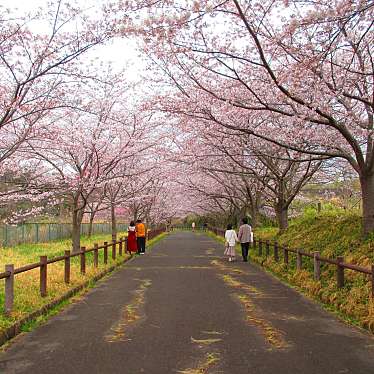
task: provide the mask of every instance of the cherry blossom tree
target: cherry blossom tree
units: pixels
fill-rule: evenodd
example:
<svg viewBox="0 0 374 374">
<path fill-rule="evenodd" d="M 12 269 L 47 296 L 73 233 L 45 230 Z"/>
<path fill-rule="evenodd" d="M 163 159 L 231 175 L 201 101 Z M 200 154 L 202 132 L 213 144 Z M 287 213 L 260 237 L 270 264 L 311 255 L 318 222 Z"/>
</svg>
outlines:
<svg viewBox="0 0 374 374">
<path fill-rule="evenodd" d="M 209 188 L 207 184 L 199 181 L 194 187 L 202 193 L 217 201 L 226 201 L 233 210 L 232 216 L 237 217 L 243 214 L 249 208 L 253 220 L 256 225 L 260 207 L 267 205 L 274 209 L 280 230 L 286 229 L 288 225 L 288 209 L 295 198 L 304 186 L 309 182 L 321 165 L 321 161 L 305 156 L 301 152 L 290 151 L 274 144 L 253 138 L 231 130 L 222 130 L 219 125 L 214 126 L 209 122 L 200 117 L 197 122 L 189 110 L 188 122 L 193 122 L 188 129 L 191 133 L 189 142 L 185 142 L 183 153 L 186 160 L 217 183 L 213 188 Z M 184 126 L 185 132 L 188 127 Z M 224 204 L 225 209 L 228 204 Z"/>
<path fill-rule="evenodd" d="M 106 193 L 105 184 L 103 185 L 105 186 L 96 188 L 95 192 L 91 195 L 89 199 L 87 199 L 86 209 L 84 213 L 85 214 L 89 216 L 89 220 L 88 237 L 92 237 L 93 228 L 93 224 L 96 217 L 98 213 L 107 211 L 109 207 L 104 202 L 105 195 Z"/>
<path fill-rule="evenodd" d="M 148 175 L 149 169 L 149 165 L 144 163 L 144 158 L 153 148 L 143 149 L 137 148 L 137 152 L 129 159 L 122 160 L 120 166 L 116 168 L 115 172 L 120 176 L 114 176 L 104 184 L 104 189 L 105 193 L 102 202 L 110 212 L 112 231 L 112 239 L 116 241 L 117 235 L 117 222 L 116 213 L 119 207 L 125 208 L 133 216 L 135 220 L 145 214 L 144 210 L 150 209 L 150 203 L 148 197 L 149 193 L 147 184 L 153 182 L 153 178 Z M 137 137 L 138 141 L 142 144 L 146 143 L 149 134 L 143 133 L 141 137 Z"/>
<path fill-rule="evenodd" d="M 125 176 L 127 171 L 123 169 L 123 163 L 149 147 L 145 134 L 147 121 L 142 121 L 126 107 L 126 87 L 122 81 L 118 81 L 116 85 L 103 85 L 100 91 L 100 86 L 88 87 L 85 92 L 85 98 L 80 110 L 65 110 L 54 118 L 54 122 L 48 126 L 43 137 L 27 142 L 37 162 L 43 161 L 55 178 L 58 194 L 62 194 L 69 202 L 72 212 L 73 236 L 73 247 L 75 251 L 79 250 L 80 244 L 80 228 L 87 204 L 108 182 Z"/>
<path fill-rule="evenodd" d="M 374 168 L 372 131 L 373 121 L 373 5 L 371 1 L 353 2 L 344 0 L 311 2 L 305 1 L 255 1 L 250 3 L 234 0 L 222 2 L 212 0 L 171 3 L 166 1 L 156 3 L 153 17 L 144 22 L 145 48 L 174 83 L 185 100 L 193 97 L 196 90 L 205 92 L 205 101 L 215 102 L 214 109 L 208 113 L 216 118 L 217 110 L 221 112 L 220 125 L 269 141 L 293 151 L 303 152 L 315 158 L 323 159 L 337 157 L 345 159 L 357 173 L 360 180 L 363 202 L 363 229 L 366 234 L 374 229 Z M 221 113 L 229 113 L 234 109 L 241 109 L 243 118 L 235 124 Z M 273 122 L 283 122 L 282 131 L 274 131 Z"/>
<path fill-rule="evenodd" d="M 71 91 L 74 87 L 74 80 L 78 80 L 83 74 L 86 78 L 87 73 L 80 68 L 78 60 L 82 55 L 95 46 L 108 40 L 112 36 L 113 24 L 105 22 L 105 17 L 100 21 L 88 18 L 84 11 L 59 0 L 49 4 L 45 10 L 37 11 L 33 14 L 22 16 L 7 13 L 1 7 L 0 60 L 0 129 L 1 133 L 0 154 L 0 164 L 10 156 L 28 139 L 34 137 L 37 126 L 50 111 L 61 106 L 68 106 L 72 104 L 61 99 L 66 95 L 66 90 Z"/>
<path fill-rule="evenodd" d="M 47 170 L 42 163 L 36 163 L 24 158 L 22 159 L 11 156 L 3 165 L 3 174 L 1 180 L 0 202 L 1 216 L 4 222 L 11 224 L 26 221 L 34 216 L 48 213 L 59 201 L 55 199 L 54 186 L 54 180 L 45 176 Z M 13 164 L 6 168 L 8 163 Z"/>
</svg>

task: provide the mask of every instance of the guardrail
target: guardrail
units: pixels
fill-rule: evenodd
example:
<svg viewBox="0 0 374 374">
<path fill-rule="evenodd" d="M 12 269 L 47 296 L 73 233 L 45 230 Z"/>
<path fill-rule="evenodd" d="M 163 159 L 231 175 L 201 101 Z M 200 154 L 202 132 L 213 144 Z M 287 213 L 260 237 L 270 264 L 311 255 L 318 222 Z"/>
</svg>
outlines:
<svg viewBox="0 0 374 374">
<path fill-rule="evenodd" d="M 0 279 L 5 279 L 5 291 L 4 310 L 5 314 L 9 314 L 12 312 L 14 303 L 14 289 L 15 275 L 39 268 L 40 268 L 40 274 L 39 278 L 40 288 L 40 293 L 41 297 L 47 297 L 47 274 L 48 265 L 61 261 L 64 261 L 64 282 L 69 285 L 70 281 L 70 273 L 71 275 L 70 259 L 74 257 L 80 257 L 80 273 L 84 275 L 86 272 L 86 257 L 87 253 L 93 252 L 93 265 L 97 268 L 99 264 L 99 250 L 103 250 L 103 258 L 104 264 L 108 264 L 108 249 L 111 248 L 111 256 L 114 261 L 117 257 L 117 245 L 118 247 L 118 255 L 121 256 L 127 252 L 127 237 L 122 237 L 117 241 L 105 242 L 100 247 L 96 242 L 93 248 L 88 249 L 85 247 L 81 247 L 81 251 L 72 253 L 70 250 L 65 250 L 64 255 L 48 259 L 47 256 L 40 256 L 39 262 L 23 266 L 18 268 L 14 268 L 14 264 L 9 264 L 5 265 L 5 271 L 0 274 Z M 148 241 L 165 231 L 163 228 L 149 231 L 147 235 Z"/>
<path fill-rule="evenodd" d="M 282 246 L 276 241 L 264 240 L 254 237 L 252 245 L 253 248 L 258 250 L 258 255 L 262 257 L 265 253 L 266 257 L 270 256 L 271 249 L 275 262 L 279 262 L 282 253 L 284 265 L 289 266 L 289 253 L 296 255 L 296 270 L 300 271 L 303 267 L 303 257 L 305 257 L 313 259 L 313 272 L 314 280 L 320 281 L 321 277 L 321 267 L 323 263 L 330 265 L 336 266 L 336 272 L 337 288 L 343 288 L 345 284 L 345 275 L 344 270 L 346 269 L 368 275 L 371 281 L 371 294 L 374 299 L 374 264 L 371 265 L 371 268 L 365 268 L 357 265 L 344 262 L 344 257 L 339 256 L 335 259 L 328 258 L 320 256 L 320 252 L 316 251 L 312 253 L 309 253 L 300 249 L 292 249 L 287 246 Z M 208 228 L 217 235 L 224 237 L 226 231 L 219 228 Z"/>
</svg>

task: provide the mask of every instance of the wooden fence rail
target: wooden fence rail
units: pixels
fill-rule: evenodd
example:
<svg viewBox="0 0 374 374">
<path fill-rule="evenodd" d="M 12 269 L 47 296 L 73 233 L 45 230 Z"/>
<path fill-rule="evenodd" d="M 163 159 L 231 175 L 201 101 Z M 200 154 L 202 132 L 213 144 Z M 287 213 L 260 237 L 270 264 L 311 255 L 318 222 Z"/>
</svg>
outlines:
<svg viewBox="0 0 374 374">
<path fill-rule="evenodd" d="M 40 256 L 40 261 L 38 262 L 21 267 L 15 269 L 13 264 L 9 264 L 5 265 L 5 271 L 0 274 L 0 279 L 5 279 L 5 295 L 4 310 L 5 314 L 9 314 L 13 311 L 14 297 L 14 289 L 15 275 L 39 268 L 40 270 L 40 295 L 43 297 L 47 296 L 47 283 L 48 265 L 60 261 L 64 261 L 64 283 L 70 284 L 71 266 L 70 258 L 80 256 L 80 273 L 85 276 L 86 272 L 86 255 L 91 252 L 93 252 L 93 266 L 96 268 L 99 264 L 99 251 L 103 249 L 103 260 L 104 264 L 108 264 L 108 250 L 111 246 L 111 256 L 114 261 L 117 256 L 117 244 L 118 246 L 118 255 L 122 256 L 123 252 L 127 253 L 127 237 L 122 237 L 117 241 L 113 240 L 110 244 L 107 242 L 100 246 L 96 242 L 93 248 L 87 249 L 83 246 L 79 252 L 71 253 L 71 250 L 65 250 L 64 255 L 49 259 L 45 256 Z M 151 240 L 166 230 L 163 228 L 148 231 L 147 240 Z"/>
<path fill-rule="evenodd" d="M 266 257 L 270 256 L 270 250 L 273 249 L 273 253 L 274 261 L 279 262 L 280 258 L 279 253 L 282 253 L 284 265 L 289 266 L 289 253 L 296 255 L 296 267 L 297 271 L 301 271 L 303 268 L 303 257 L 311 258 L 313 261 L 314 279 L 318 282 L 321 278 L 321 265 L 324 263 L 330 265 L 336 266 L 336 272 L 337 288 L 343 288 L 345 284 L 345 269 L 347 269 L 370 276 L 371 282 L 371 294 L 374 299 L 374 264 L 371 265 L 371 268 L 365 268 L 357 265 L 344 262 L 344 258 L 340 256 L 335 259 L 321 257 L 319 252 L 308 253 L 300 249 L 292 249 L 286 246 L 282 246 L 276 241 L 263 240 L 255 237 L 252 244 L 253 249 L 258 251 L 258 256 L 263 256 L 263 247 L 265 246 L 266 250 L 265 253 Z M 216 235 L 225 237 L 225 230 L 218 228 L 210 228 L 208 229 L 216 234 Z"/>
</svg>

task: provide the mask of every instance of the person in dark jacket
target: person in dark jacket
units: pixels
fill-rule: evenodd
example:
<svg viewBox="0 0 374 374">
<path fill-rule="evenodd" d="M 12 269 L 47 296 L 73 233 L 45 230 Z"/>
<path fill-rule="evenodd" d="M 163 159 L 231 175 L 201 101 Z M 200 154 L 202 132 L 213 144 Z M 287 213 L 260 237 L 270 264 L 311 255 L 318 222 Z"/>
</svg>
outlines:
<svg viewBox="0 0 374 374">
<path fill-rule="evenodd" d="M 243 261 L 246 262 L 248 261 L 248 257 L 249 247 L 252 237 L 252 229 L 250 225 L 248 224 L 248 220 L 245 216 L 242 220 L 242 224 L 239 229 L 238 238 L 241 244 L 242 253 Z"/>
</svg>

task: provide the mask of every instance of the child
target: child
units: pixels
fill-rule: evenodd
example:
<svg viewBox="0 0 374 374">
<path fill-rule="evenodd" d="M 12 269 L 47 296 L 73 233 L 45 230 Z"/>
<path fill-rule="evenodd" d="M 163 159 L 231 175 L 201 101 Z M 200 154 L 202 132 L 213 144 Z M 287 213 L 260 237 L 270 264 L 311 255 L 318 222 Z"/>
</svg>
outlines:
<svg viewBox="0 0 374 374">
<path fill-rule="evenodd" d="M 229 224 L 225 233 L 225 240 L 226 240 L 225 244 L 226 248 L 224 254 L 228 256 L 229 258 L 228 262 L 235 261 L 235 245 L 238 240 L 237 234 L 236 234 L 235 230 L 232 229 L 232 225 L 230 224 Z"/>
</svg>

